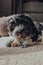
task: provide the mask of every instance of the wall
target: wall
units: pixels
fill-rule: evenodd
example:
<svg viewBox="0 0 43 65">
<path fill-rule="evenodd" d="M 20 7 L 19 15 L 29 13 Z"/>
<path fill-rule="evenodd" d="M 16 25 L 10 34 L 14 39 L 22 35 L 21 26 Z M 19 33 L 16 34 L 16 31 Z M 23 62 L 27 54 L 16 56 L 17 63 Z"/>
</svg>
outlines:
<svg viewBox="0 0 43 65">
<path fill-rule="evenodd" d="M 23 10 L 24 12 L 28 12 L 28 13 L 31 17 L 33 20 L 39 21 L 43 21 L 43 2 L 26 2 L 28 3 L 24 3 Z"/>
<path fill-rule="evenodd" d="M 0 6 L 1 12 L 0 11 L 1 15 L 2 16 L 6 15 L 6 16 L 11 14 L 11 0 L 0 0 L 0 4 L 1 2 Z"/>
</svg>

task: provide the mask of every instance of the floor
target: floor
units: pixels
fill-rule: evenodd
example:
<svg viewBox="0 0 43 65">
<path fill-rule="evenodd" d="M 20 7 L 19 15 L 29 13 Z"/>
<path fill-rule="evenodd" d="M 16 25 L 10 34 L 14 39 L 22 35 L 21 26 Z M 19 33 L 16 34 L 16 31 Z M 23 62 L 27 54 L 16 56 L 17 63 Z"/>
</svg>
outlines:
<svg viewBox="0 0 43 65">
<path fill-rule="evenodd" d="M 43 65 L 43 36 L 42 39 L 42 43 L 36 45 L 30 46 L 26 48 L 14 47 L 16 48 L 10 47 L 3 47 L 5 46 L 1 47 L 0 48 L 0 65 Z M 0 42 L 2 43 L 1 39 Z M 6 43 L 5 41 L 4 43 Z M 4 38 L 4 40 L 5 40 L 5 39 Z M 10 38 L 10 40 L 11 40 L 11 39 Z M 8 41 L 8 40 L 7 39 L 7 41 Z M 1 45 L 1 44 L 0 43 L 0 45 Z"/>
<path fill-rule="evenodd" d="M 9 48 L 8 47 L 4 48 L 6 47 L 0 48 L 0 65 L 43 65 L 43 45 L 33 45 L 35 46 L 30 46 L 26 48 L 17 48 L 19 47 L 15 48 L 17 47 L 13 48 Z"/>
</svg>

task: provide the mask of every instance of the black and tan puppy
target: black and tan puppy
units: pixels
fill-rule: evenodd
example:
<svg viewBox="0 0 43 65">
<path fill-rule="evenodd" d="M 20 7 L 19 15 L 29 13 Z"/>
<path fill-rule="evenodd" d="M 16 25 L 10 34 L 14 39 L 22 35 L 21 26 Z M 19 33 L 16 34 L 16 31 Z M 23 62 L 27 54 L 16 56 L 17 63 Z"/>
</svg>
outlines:
<svg viewBox="0 0 43 65">
<path fill-rule="evenodd" d="M 33 23 L 33 21 L 31 20 L 30 16 L 27 14 L 24 13 L 24 14 L 20 14 L 19 16 L 15 16 L 14 18 L 12 18 L 9 20 L 9 25 L 8 25 L 9 33 L 10 35 L 14 37 L 14 40 L 13 43 L 11 44 L 11 46 L 14 46 L 14 47 L 18 45 L 18 46 L 21 46 L 21 47 L 26 47 L 27 45 L 36 44 L 36 42 L 38 41 L 39 36 L 40 36 L 41 32 L 35 26 L 35 24 Z M 35 43 L 34 42 L 35 42 Z"/>
</svg>

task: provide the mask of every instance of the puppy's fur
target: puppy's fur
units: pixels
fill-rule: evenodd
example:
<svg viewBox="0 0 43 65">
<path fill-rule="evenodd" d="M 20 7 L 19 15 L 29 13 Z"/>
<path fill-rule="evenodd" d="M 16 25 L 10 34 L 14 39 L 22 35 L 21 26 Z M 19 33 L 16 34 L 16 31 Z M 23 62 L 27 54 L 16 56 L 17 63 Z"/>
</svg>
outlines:
<svg viewBox="0 0 43 65">
<path fill-rule="evenodd" d="M 22 47 L 26 47 L 27 45 L 36 44 L 33 42 L 37 42 L 38 39 L 40 34 L 41 34 L 41 30 L 40 32 L 35 26 L 29 15 L 24 13 L 25 14 L 20 14 L 20 15 L 10 19 L 9 22 L 8 28 L 10 36 L 13 36 L 14 38 L 14 42 L 10 45 L 13 46 L 17 46 L 17 45 Z M 31 41 L 31 42 L 30 43 L 30 41 Z M 31 43 L 32 42 L 34 43 Z"/>
</svg>

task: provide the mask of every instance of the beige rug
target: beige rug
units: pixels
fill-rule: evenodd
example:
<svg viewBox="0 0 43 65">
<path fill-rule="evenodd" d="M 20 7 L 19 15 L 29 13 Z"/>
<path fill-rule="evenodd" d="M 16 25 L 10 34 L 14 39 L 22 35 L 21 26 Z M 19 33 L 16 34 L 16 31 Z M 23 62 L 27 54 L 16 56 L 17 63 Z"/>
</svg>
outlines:
<svg viewBox="0 0 43 65">
<path fill-rule="evenodd" d="M 0 65 L 43 65 L 43 45 L 33 45 L 35 46 L 31 46 L 27 48 L 7 48 L 9 47 L 4 48 L 0 48 Z"/>
</svg>

